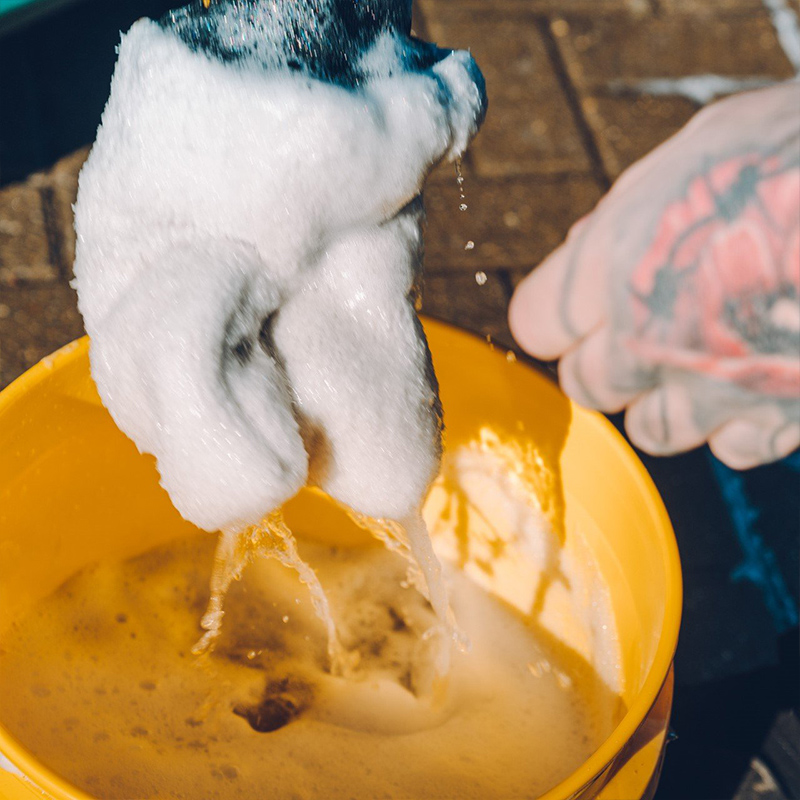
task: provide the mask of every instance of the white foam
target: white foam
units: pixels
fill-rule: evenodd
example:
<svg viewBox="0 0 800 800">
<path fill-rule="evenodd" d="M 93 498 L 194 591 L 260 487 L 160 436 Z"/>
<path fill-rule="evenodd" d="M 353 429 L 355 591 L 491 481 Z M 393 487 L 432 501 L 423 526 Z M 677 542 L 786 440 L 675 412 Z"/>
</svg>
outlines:
<svg viewBox="0 0 800 800">
<path fill-rule="evenodd" d="M 480 74 L 468 53 L 455 51 L 423 71 L 409 72 L 383 34 L 364 57 L 369 78 L 348 88 L 287 70 L 267 70 L 251 63 L 227 64 L 189 48 L 174 33 L 144 19 L 123 36 L 110 96 L 94 148 L 81 174 L 76 212 L 77 248 L 74 280 L 91 345 L 92 373 L 101 396 L 118 425 L 145 451 L 156 455 L 163 484 L 181 514 L 207 530 L 253 525 L 310 480 L 352 507 L 372 516 L 400 519 L 414 511 L 438 467 L 441 447 L 437 390 L 427 346 L 408 295 L 420 272 L 422 209 L 416 199 L 428 172 L 441 159 L 462 153 L 486 109 Z"/>
</svg>

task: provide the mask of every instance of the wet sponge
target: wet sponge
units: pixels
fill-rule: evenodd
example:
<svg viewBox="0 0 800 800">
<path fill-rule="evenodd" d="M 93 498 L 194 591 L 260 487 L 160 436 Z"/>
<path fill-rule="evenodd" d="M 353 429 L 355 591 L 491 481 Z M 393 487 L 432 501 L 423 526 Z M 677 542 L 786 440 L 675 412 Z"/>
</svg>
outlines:
<svg viewBox="0 0 800 800">
<path fill-rule="evenodd" d="M 74 280 L 91 345 L 92 372 L 101 396 L 118 425 L 145 451 L 156 455 L 163 485 L 184 517 L 207 530 L 251 525 L 310 481 L 365 514 L 394 518 L 406 516 L 418 503 L 439 466 L 441 417 L 430 354 L 410 299 L 420 271 L 422 207 L 419 197 L 424 177 L 440 159 L 460 155 L 486 112 L 482 76 L 468 53 L 441 50 L 408 36 L 408 4 L 349 0 L 213 1 L 208 13 L 198 6 L 171 13 L 159 22 L 139 20 L 122 39 L 109 99 L 94 147 L 81 174 L 76 212 L 77 246 Z"/>
</svg>

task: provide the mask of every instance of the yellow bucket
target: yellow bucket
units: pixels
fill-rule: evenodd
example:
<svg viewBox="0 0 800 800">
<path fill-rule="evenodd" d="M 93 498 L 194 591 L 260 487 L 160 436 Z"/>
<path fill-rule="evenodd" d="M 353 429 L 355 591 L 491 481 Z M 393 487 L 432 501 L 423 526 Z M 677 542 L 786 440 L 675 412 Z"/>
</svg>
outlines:
<svg viewBox="0 0 800 800">
<path fill-rule="evenodd" d="M 591 520 L 587 533 L 604 541 L 595 550 L 599 569 L 609 587 L 621 645 L 622 700 L 627 710 L 607 740 L 574 773 L 543 796 L 543 800 L 594 798 L 625 800 L 652 796 L 660 767 L 672 697 L 672 665 L 681 614 L 682 592 L 679 559 L 669 519 L 653 483 L 631 449 L 603 417 L 572 405 L 554 384 L 526 365 L 508 359 L 505 353 L 466 333 L 429 319 L 425 324 L 440 384 L 447 425 L 447 449 L 472 439 L 483 425 L 512 437 L 522 428 L 558 465 L 565 489 L 567 526 L 576 514 Z M 178 516 L 159 484 L 153 458 L 140 455 L 133 444 L 118 430 L 98 399 L 89 371 L 87 339 L 78 340 L 42 361 L 0 394 L 0 630 L 84 566 L 99 559 L 130 557 L 193 528 Z M 46 797 L 71 800 L 89 798 L 43 765 L 3 728 L 0 707 L 0 799 L 21 800 Z"/>
</svg>

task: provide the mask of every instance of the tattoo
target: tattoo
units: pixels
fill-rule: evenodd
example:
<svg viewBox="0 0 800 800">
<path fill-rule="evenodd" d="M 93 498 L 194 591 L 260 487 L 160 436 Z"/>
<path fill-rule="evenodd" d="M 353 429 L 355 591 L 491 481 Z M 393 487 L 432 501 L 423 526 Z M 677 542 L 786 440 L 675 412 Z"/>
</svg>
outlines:
<svg viewBox="0 0 800 800">
<path fill-rule="evenodd" d="M 744 392 L 752 403 L 774 402 L 787 412 L 787 425 L 795 415 L 790 410 L 800 402 L 800 160 L 783 142 L 763 154 L 748 153 L 711 164 L 688 181 L 684 195 L 665 209 L 652 244 L 629 277 L 628 290 L 634 315 L 632 335 L 626 344 L 642 363 L 658 370 L 661 378 L 688 373 Z M 794 147 L 800 147 L 800 136 L 793 136 Z M 695 420 L 700 425 L 708 425 L 710 420 Z M 695 405 L 704 405 L 702 398 L 695 398 Z"/>
</svg>

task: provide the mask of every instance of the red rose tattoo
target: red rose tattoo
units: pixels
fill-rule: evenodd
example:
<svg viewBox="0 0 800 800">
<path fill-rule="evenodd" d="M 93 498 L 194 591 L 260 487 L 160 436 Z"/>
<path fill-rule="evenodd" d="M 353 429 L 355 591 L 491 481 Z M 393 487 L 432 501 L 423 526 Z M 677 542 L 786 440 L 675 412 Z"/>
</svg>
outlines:
<svg viewBox="0 0 800 800">
<path fill-rule="evenodd" d="M 510 311 L 511 328 L 523 348 L 543 358 L 560 357 L 559 374 L 563 389 L 582 404 L 609 411 L 626 408 L 626 426 L 633 443 L 652 453 L 674 453 L 708 441 L 716 454 L 730 465 L 743 468 L 783 457 L 800 446 L 800 84 L 793 82 L 729 99 L 700 112 L 682 132 L 627 171 L 593 212 L 574 227 L 566 242 L 517 288 Z"/>
</svg>

